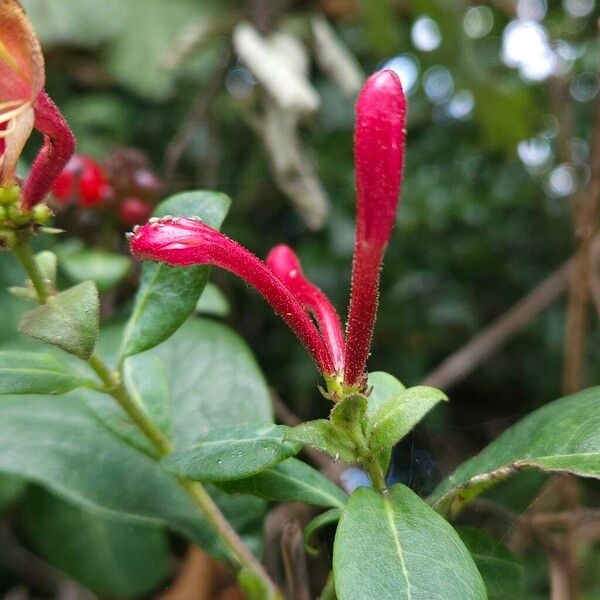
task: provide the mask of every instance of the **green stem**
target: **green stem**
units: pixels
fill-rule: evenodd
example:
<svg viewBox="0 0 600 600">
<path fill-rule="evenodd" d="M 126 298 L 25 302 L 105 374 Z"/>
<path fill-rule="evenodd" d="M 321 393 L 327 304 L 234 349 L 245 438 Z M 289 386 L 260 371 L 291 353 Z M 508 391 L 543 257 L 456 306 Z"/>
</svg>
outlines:
<svg viewBox="0 0 600 600">
<path fill-rule="evenodd" d="M 369 447 L 361 422 L 357 420 L 347 424 L 346 429 L 348 435 L 355 445 L 357 453 L 361 460 L 364 469 L 370 477 L 374 488 L 381 492 L 385 491 L 387 488 L 385 480 L 385 474 L 382 469 L 376 456 L 374 455 Z"/>
<path fill-rule="evenodd" d="M 262 565 L 250 551 L 229 523 L 203 486 L 199 483 L 178 477 L 178 482 L 213 528 L 240 567 L 253 571 L 264 583 L 269 592 L 269 599 L 276 600 L 282 597 Z M 123 384 L 121 374 L 113 371 L 95 351 L 87 362 L 105 386 L 103 391 L 112 396 L 146 437 L 152 442 L 161 457 L 166 455 L 174 450 L 172 443 L 154 424 L 128 393 Z M 28 237 L 25 237 L 12 249 L 30 278 L 40 303 L 46 303 L 51 293 L 36 261 L 30 246 Z"/>
<path fill-rule="evenodd" d="M 45 304 L 51 295 L 51 290 L 48 289 L 47 282 L 35 258 L 29 242 L 29 236 L 24 236 L 19 239 L 12 249 L 15 255 L 27 273 L 36 293 L 39 303 Z"/>
</svg>

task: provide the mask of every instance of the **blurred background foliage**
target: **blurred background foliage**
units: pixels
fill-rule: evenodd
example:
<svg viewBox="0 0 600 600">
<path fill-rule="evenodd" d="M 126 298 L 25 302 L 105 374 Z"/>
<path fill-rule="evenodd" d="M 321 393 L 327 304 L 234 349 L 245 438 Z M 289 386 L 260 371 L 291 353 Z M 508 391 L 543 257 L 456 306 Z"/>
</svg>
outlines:
<svg viewBox="0 0 600 600">
<path fill-rule="evenodd" d="M 402 201 L 382 275 L 381 304 L 369 368 L 389 371 L 408 384 L 416 384 L 439 363 L 556 269 L 575 249 L 571 203 L 589 179 L 588 157 L 594 107 L 598 96 L 597 6 L 594 0 L 323 0 L 319 1 L 113 0 L 22 0 L 43 42 L 47 63 L 47 89 L 64 112 L 78 139 L 78 151 L 104 162 L 115 148 L 128 145 L 145 153 L 169 192 L 200 187 L 224 191 L 234 200 L 224 231 L 263 257 L 275 243 L 287 242 L 299 253 L 308 276 L 327 292 L 344 316 L 347 306 L 354 231 L 354 192 L 352 150 L 353 102 L 362 78 L 382 66 L 394 68 L 402 78 L 409 100 L 408 139 Z M 436 477 L 489 441 L 518 417 L 561 395 L 566 302 L 560 300 L 449 392 L 452 402 L 428 418 L 398 455 L 398 475 L 427 490 Z M 260 299 L 232 276 L 214 270 L 212 278 L 230 303 L 228 322 L 250 342 L 272 386 L 304 419 L 323 415 L 327 409 L 315 389 L 315 370 L 303 350 Z M 58 214 L 58 223 L 69 223 L 68 237 L 81 237 L 86 245 L 113 252 L 123 250 L 120 226 L 113 222 L 90 235 L 89 227 L 104 217 L 100 210 L 87 221 Z M 121 268 L 121 285 L 105 293 L 105 314 L 122 315 L 130 304 L 136 272 Z M 600 381 L 600 332 L 597 315 L 590 316 L 585 380 L 590 385 Z M 2 291 L 1 341 L 12 340 L 18 313 L 15 302 Z M 2 288 L 20 282 L 19 272 L 8 256 L 0 256 Z M 597 573 L 588 580 L 590 599 L 600 592 Z M 543 592 L 546 578 L 536 584 Z"/>
</svg>

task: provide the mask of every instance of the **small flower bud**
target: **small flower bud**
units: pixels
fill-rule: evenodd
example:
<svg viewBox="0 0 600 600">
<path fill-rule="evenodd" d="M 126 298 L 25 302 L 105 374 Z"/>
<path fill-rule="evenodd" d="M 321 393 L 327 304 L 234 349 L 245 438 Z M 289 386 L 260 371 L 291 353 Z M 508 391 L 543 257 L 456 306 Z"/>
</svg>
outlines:
<svg viewBox="0 0 600 600">
<path fill-rule="evenodd" d="M 14 204 L 19 200 L 20 194 L 20 189 L 18 185 L 14 185 L 6 187 L 0 187 L 0 205 L 4 206 L 8 206 Z"/>
<path fill-rule="evenodd" d="M 38 204 L 32 209 L 33 219 L 37 225 L 45 225 L 53 215 L 52 210 L 45 204 Z"/>
</svg>

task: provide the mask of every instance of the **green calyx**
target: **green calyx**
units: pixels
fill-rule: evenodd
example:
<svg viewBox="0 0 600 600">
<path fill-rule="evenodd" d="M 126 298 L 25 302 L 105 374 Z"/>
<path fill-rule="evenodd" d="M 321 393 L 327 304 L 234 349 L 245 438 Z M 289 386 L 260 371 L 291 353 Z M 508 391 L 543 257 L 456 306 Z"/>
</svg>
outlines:
<svg viewBox="0 0 600 600">
<path fill-rule="evenodd" d="M 10 206 L 16 204 L 20 197 L 20 190 L 19 186 L 15 184 L 15 185 L 4 187 L 0 187 L 0 206 Z"/>
<path fill-rule="evenodd" d="M 0 187 L 0 249 L 8 249 L 13 248 L 19 237 L 20 233 L 26 232 L 31 233 L 35 233 L 38 229 L 47 223 L 53 214 L 50 208 L 44 204 L 35 205 L 32 210 L 24 210 L 19 205 L 21 193 L 20 189 L 18 185 L 5 187 Z"/>
</svg>

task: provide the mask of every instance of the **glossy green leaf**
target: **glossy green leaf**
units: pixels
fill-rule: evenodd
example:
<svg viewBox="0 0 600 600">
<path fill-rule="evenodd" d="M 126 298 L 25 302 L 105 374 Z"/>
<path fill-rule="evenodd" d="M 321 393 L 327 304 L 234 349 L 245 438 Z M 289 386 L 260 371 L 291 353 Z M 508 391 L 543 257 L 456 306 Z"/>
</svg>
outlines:
<svg viewBox="0 0 600 600">
<path fill-rule="evenodd" d="M 172 335 L 194 311 L 208 278 L 210 270 L 209 266 L 173 267 L 160 263 L 144 262 L 142 269 L 141 285 L 135 300 L 133 311 L 124 333 L 120 356 L 125 357 L 145 351 L 159 344 Z M 181 193 L 171 197 L 160 204 L 154 214 L 158 217 L 167 215 L 180 216 L 198 216 L 209 226 L 219 229 L 230 205 L 229 197 L 219 193 L 206 191 L 194 191 Z"/>
<path fill-rule="evenodd" d="M 0 351 L 0 394 L 62 394 L 78 387 L 94 385 L 92 381 L 87 380 L 71 370 L 52 354 L 22 351 Z"/>
<path fill-rule="evenodd" d="M 221 290 L 217 286 L 210 282 L 208 282 L 205 287 L 196 306 L 196 312 L 199 314 L 218 317 L 227 317 L 230 311 L 230 305 L 228 300 Z"/>
<path fill-rule="evenodd" d="M 368 374 L 368 385 L 371 391 L 368 397 L 367 415 L 371 417 L 380 405 L 403 392 L 406 388 L 400 381 L 390 374 L 385 372 L 373 372 Z"/>
<path fill-rule="evenodd" d="M 379 600 L 386 598 L 413 600 L 485 600 L 487 596 L 482 579 L 470 555 L 451 525 L 408 488 L 402 485 L 394 485 L 383 495 L 370 488 L 360 487 L 352 494 L 344 510 L 336 532 L 333 561 L 336 592 L 340 600 Z"/>
<path fill-rule="evenodd" d="M 286 435 L 286 439 L 314 447 L 326 453 L 335 459 L 354 464 L 357 460 L 354 444 L 349 440 L 345 431 L 329 420 L 325 419 L 320 419 L 306 422 L 289 429 Z"/>
<path fill-rule="evenodd" d="M 273 501 L 288 502 L 304 502 L 318 506 L 331 507 L 343 507 L 348 498 L 343 490 L 314 468 L 295 458 L 290 458 L 273 467 L 265 470 L 252 477 L 219 483 L 220 488 L 231 494 L 246 493 Z"/>
<path fill-rule="evenodd" d="M 437 389 L 425 386 L 416 386 L 407 389 L 383 403 L 378 407 L 369 420 L 367 432 L 370 447 L 374 452 L 381 453 L 391 448 L 416 426 L 421 419 L 438 403 L 447 399 L 446 395 Z"/>
<path fill-rule="evenodd" d="M 454 473 L 442 481 L 430 497 L 431 504 L 442 513 L 455 514 L 472 499 L 495 484 L 521 469 L 532 468 L 548 472 L 563 472 L 600 479 L 600 387 L 594 387 L 571 396 L 554 401 L 535 411 L 508 429 L 476 456 L 462 464 Z"/>
<path fill-rule="evenodd" d="M 310 554 L 314 556 L 318 555 L 318 549 L 311 545 L 311 538 L 313 534 L 325 526 L 336 523 L 340 520 L 342 512 L 341 508 L 333 508 L 319 515 L 310 521 L 306 526 L 303 533 L 303 539 L 305 550 Z"/>
<path fill-rule="evenodd" d="M 0 421 L 0 472 L 19 476 L 38 483 L 64 499 L 101 516 L 149 524 L 163 524 L 185 535 L 212 554 L 222 557 L 226 552 L 215 539 L 208 524 L 176 481 L 150 458 L 122 442 L 98 422 L 78 400 L 79 390 L 56 398 L 51 402 L 38 396 L 4 397 L 0 399 L 2 414 Z M 257 549 L 256 522 L 262 518 L 264 502 L 247 496 L 239 498 L 230 497 L 212 486 L 207 487 L 233 525 L 243 535 L 249 534 L 249 544 Z"/>
<path fill-rule="evenodd" d="M 93 352 L 98 335 L 99 323 L 99 301 L 97 288 L 92 281 L 87 281 L 49 298 L 47 302 L 26 313 L 19 324 L 19 331 L 37 340 L 56 346 L 69 353 L 83 359 L 88 359 Z"/>
<path fill-rule="evenodd" d="M 505 545 L 494 539 L 484 532 L 478 529 L 470 527 L 457 527 L 456 531 L 472 556 L 485 583 L 488 593 L 489 600 L 502 600 L 513 597 L 521 593 L 524 586 L 524 566 Z"/>
<path fill-rule="evenodd" d="M 86 249 L 74 252 L 66 252 L 61 254 L 59 263 L 62 272 L 71 280 L 76 283 L 90 280 L 94 281 L 101 292 L 108 291 L 114 288 L 128 275 L 132 265 L 131 258 L 126 256 L 102 250 L 89 250 Z"/>
<path fill-rule="evenodd" d="M 229 425 L 218 428 L 198 438 L 191 446 L 179 449 L 165 457 L 161 462 L 162 467 L 176 475 L 198 481 L 223 481 L 248 477 L 277 464 L 299 452 L 300 444 L 284 440 L 287 427 L 270 423 L 247 423 L 239 425 Z"/>
<path fill-rule="evenodd" d="M 105 518 L 71 504 L 37 487 L 29 490 L 24 510 L 24 520 L 27 532 L 37 553 L 51 564 L 60 569 L 98 595 L 112 597 L 126 597 L 152 591 L 168 574 L 169 546 L 164 529 L 129 523 L 125 526 L 122 521 Z"/>
<path fill-rule="evenodd" d="M 163 362 L 157 355 L 147 353 L 129 357 L 125 362 L 123 372 L 124 382 L 130 396 L 167 437 L 171 437 L 172 430 L 171 405 L 168 376 Z"/>
</svg>

